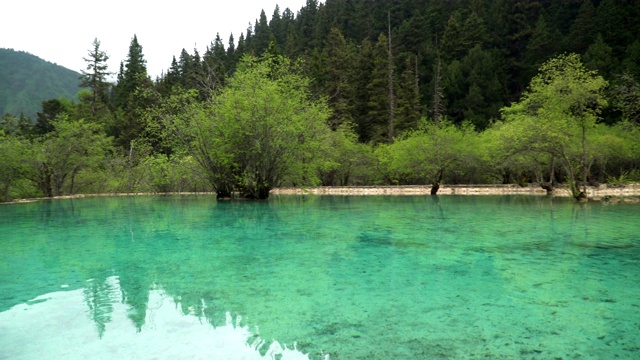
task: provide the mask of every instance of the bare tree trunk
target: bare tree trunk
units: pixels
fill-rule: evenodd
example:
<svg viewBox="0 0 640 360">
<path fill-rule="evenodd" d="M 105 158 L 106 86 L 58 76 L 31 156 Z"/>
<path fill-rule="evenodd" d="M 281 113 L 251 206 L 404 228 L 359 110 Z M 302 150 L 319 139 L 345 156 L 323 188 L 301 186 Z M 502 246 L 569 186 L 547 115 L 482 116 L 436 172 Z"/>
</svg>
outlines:
<svg viewBox="0 0 640 360">
<path fill-rule="evenodd" d="M 394 139 L 394 133 L 395 111 L 394 107 L 395 103 L 394 93 L 393 78 L 393 65 L 392 42 L 391 33 L 390 16 L 390 12 L 388 12 L 388 89 L 389 93 L 388 96 L 389 108 L 388 131 L 388 142 L 392 143 Z"/>
<path fill-rule="evenodd" d="M 440 85 L 441 75 L 441 60 L 439 56 L 439 52 L 438 49 L 435 73 L 434 76 L 434 86 L 433 109 L 433 117 L 434 123 L 437 127 L 442 116 L 444 111 L 442 102 L 443 98 L 443 91 Z M 435 44 L 437 50 L 438 48 L 438 41 L 437 34 L 435 38 Z"/>
<path fill-rule="evenodd" d="M 555 157 L 552 157 L 551 162 L 549 180 L 549 182 L 545 182 L 541 183 L 541 187 L 547 191 L 547 195 L 552 195 L 554 190 L 555 178 Z"/>
<path fill-rule="evenodd" d="M 588 171 L 587 160 L 586 139 L 586 127 L 583 123 L 582 130 L 582 150 L 583 154 L 582 161 L 583 183 L 583 188 L 582 193 L 583 193 L 585 198 L 586 198 L 587 190 L 587 183 Z"/>
<path fill-rule="evenodd" d="M 433 182 L 430 193 L 432 195 L 437 195 L 437 193 L 439 189 L 441 181 L 442 181 L 444 169 L 440 169 L 440 170 L 437 176 L 437 179 Z"/>
</svg>

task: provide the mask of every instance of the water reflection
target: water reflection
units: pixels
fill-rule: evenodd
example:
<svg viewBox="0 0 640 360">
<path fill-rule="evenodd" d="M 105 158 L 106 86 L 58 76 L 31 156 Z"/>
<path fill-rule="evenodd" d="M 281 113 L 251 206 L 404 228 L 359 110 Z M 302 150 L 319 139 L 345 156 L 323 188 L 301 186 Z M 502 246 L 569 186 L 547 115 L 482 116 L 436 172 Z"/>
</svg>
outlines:
<svg viewBox="0 0 640 360">
<path fill-rule="evenodd" d="M 291 360 L 308 359 L 307 355 L 297 350 L 294 345 L 288 346 L 275 340 L 269 343 L 253 334 L 247 325 L 242 325 L 240 315 L 235 318 L 227 311 L 223 325 L 213 326 L 194 313 L 184 315 L 180 310 L 183 304 L 173 301 L 162 289 L 151 289 L 148 293 L 148 303 L 144 312 L 144 321 L 139 321 L 140 312 L 125 302 L 126 298 L 117 277 L 112 276 L 102 280 L 94 279 L 88 280 L 85 288 L 67 291 L 58 291 L 39 296 L 27 302 L 0 313 L 0 346 L 2 358 L 13 359 L 35 359 L 39 358 L 56 359 L 148 358 L 231 359 L 272 359 L 277 358 Z"/>
</svg>

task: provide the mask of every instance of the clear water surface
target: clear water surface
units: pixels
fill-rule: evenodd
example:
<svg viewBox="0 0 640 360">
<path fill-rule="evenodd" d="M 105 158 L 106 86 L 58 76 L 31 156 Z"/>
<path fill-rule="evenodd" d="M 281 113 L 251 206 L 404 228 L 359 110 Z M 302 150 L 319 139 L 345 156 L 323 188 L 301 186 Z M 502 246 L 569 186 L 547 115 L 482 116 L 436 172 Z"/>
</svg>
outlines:
<svg viewBox="0 0 640 360">
<path fill-rule="evenodd" d="M 0 359 L 147 358 L 244 359 L 260 358 L 361 359 L 640 359 L 640 204 L 600 203 L 576 204 L 573 200 L 533 196 L 366 196 L 275 196 L 265 202 L 216 202 L 211 196 L 101 197 L 0 206 Z"/>
</svg>

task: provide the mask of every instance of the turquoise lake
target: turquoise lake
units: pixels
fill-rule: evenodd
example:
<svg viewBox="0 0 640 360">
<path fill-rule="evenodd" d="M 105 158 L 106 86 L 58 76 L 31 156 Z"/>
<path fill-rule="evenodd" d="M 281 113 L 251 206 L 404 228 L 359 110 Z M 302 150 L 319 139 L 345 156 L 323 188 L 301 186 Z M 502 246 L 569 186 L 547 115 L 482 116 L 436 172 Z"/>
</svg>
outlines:
<svg viewBox="0 0 640 360">
<path fill-rule="evenodd" d="M 210 195 L 103 197 L 44 201 L 0 206 L 0 359 L 262 359 L 636 359 L 640 358 L 640 204 L 591 202 L 581 205 L 570 199 L 535 196 L 273 196 L 265 202 L 236 201 L 218 202 Z"/>
</svg>

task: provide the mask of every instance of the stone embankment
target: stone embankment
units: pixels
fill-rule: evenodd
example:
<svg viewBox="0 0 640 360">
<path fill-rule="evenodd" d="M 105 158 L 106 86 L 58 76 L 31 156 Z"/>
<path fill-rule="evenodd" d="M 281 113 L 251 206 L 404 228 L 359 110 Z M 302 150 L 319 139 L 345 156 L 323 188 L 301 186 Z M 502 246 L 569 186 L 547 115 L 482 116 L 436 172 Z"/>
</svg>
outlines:
<svg viewBox="0 0 640 360">
<path fill-rule="evenodd" d="M 417 185 L 415 186 L 361 186 L 329 187 L 289 188 L 279 188 L 271 190 L 271 194 L 303 194 L 326 195 L 430 195 L 431 185 Z M 545 195 L 548 193 L 538 184 L 530 184 L 526 186 L 520 186 L 515 184 L 501 185 L 441 185 L 437 195 L 508 195 L 512 194 L 533 195 Z M 629 184 L 622 187 L 607 187 L 605 184 L 598 187 L 587 187 L 587 197 L 595 199 L 607 196 L 615 197 L 640 196 L 640 184 Z M 570 191 L 566 188 L 556 188 L 553 194 L 555 196 L 570 196 Z"/>
<path fill-rule="evenodd" d="M 272 189 L 269 194 L 274 195 L 280 194 L 287 195 L 403 195 L 430 195 L 431 185 L 407 185 L 405 186 L 348 186 L 295 188 L 287 187 Z M 530 184 L 526 186 L 521 186 L 514 184 L 500 185 L 441 185 L 437 195 L 538 195 L 542 196 L 547 195 L 546 190 L 542 189 L 539 184 Z M 623 199 L 627 202 L 640 202 L 640 183 L 627 184 L 622 187 L 609 187 L 605 184 L 598 187 L 587 187 L 587 195 L 589 199 L 598 200 L 611 198 L 618 199 Z M 70 195 L 54 197 L 54 199 L 63 199 L 108 196 L 133 196 L 156 195 L 216 195 L 211 192 L 191 192 L 171 193 L 117 193 L 83 194 Z M 560 187 L 555 189 L 553 195 L 557 196 L 570 197 L 569 189 Z M 34 199 L 15 199 L 10 202 L 1 204 L 11 204 L 41 200 L 46 198 L 36 198 Z"/>
</svg>

